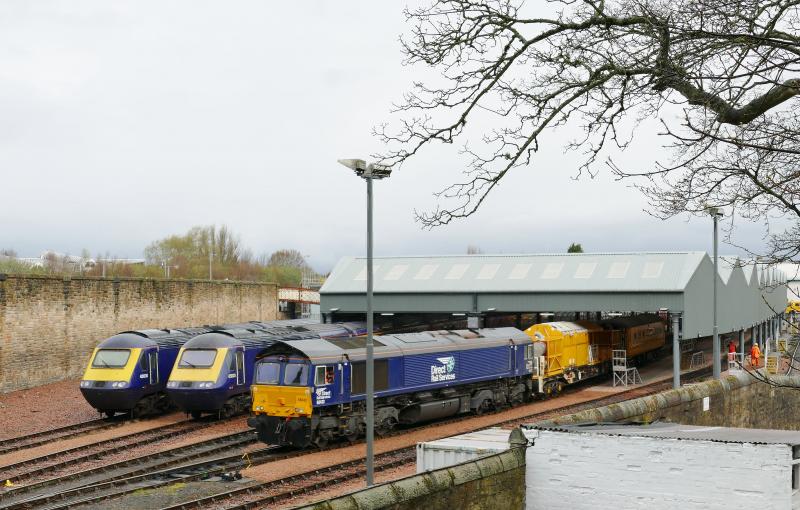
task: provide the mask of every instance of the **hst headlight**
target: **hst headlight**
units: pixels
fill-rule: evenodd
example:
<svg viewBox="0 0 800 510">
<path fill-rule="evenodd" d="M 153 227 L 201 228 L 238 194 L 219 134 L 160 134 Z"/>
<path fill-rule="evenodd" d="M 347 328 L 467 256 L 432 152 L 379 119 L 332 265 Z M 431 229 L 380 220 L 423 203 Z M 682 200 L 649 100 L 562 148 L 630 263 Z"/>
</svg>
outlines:
<svg viewBox="0 0 800 510">
<path fill-rule="evenodd" d="M 111 383 L 111 387 L 114 388 L 124 388 L 128 386 L 128 383 L 125 381 L 116 381 Z"/>
<path fill-rule="evenodd" d="M 167 385 L 167 388 L 177 388 L 179 384 L 179 382 L 177 381 L 168 381 Z"/>
<path fill-rule="evenodd" d="M 198 385 L 199 388 L 210 388 L 214 386 L 214 382 L 208 381 L 204 382 L 200 382 Z"/>
<path fill-rule="evenodd" d="M 86 380 L 81 380 L 80 383 L 80 387 L 85 388 L 91 387 L 92 386 L 94 381 Z"/>
</svg>

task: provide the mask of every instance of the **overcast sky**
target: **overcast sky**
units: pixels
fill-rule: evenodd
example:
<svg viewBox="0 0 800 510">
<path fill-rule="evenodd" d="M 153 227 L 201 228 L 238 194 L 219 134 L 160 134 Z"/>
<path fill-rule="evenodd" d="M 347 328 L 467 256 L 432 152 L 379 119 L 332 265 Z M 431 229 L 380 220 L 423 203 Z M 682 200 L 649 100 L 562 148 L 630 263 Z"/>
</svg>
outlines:
<svg viewBox="0 0 800 510">
<path fill-rule="evenodd" d="M 46 249 L 79 254 L 80 249 L 138 258 L 148 242 L 204 224 L 228 224 L 256 254 L 282 248 L 300 249 L 316 269 L 326 271 L 342 256 L 364 254 L 365 185 L 336 162 L 337 158 L 364 157 L 381 149 L 370 128 L 389 119 L 391 107 L 424 71 L 403 66 L 398 36 L 407 30 L 401 3 L 368 1 L 223 2 L 179 1 L 3 1 L 0 6 L 0 248 L 13 248 L 22 256 L 37 256 Z M 427 232 L 414 221 L 413 210 L 436 206 L 432 193 L 458 177 L 464 163 L 454 147 L 436 148 L 411 161 L 387 181 L 376 183 L 376 255 L 464 253 L 470 243 L 487 252 L 563 252 L 573 240 L 591 251 L 711 250 L 711 227 L 708 219 L 677 218 L 664 222 L 645 214 L 646 203 L 637 191 L 603 173 L 595 179 L 573 180 L 578 157 L 562 152 L 559 138 L 551 138 L 533 166 L 510 174 L 475 217 Z M 654 129 L 637 134 L 637 146 L 625 156 L 628 165 L 649 167 L 660 146 Z M 738 240 L 753 247 L 760 243 L 760 228 L 741 228 Z"/>
</svg>

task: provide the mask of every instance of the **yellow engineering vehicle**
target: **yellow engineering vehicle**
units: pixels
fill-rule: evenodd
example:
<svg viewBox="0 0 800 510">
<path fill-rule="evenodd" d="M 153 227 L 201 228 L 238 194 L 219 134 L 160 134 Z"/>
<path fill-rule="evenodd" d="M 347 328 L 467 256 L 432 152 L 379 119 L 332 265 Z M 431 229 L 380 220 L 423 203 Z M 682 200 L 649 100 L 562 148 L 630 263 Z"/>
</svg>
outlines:
<svg viewBox="0 0 800 510">
<path fill-rule="evenodd" d="M 664 347 L 667 334 L 665 323 L 657 316 L 650 313 L 632 316 L 607 319 L 599 323 L 585 321 L 575 322 L 552 322 L 536 324 L 524 331 L 534 342 L 527 348 L 532 350 L 533 366 L 532 375 L 535 384 L 533 390 L 537 395 L 548 397 L 558 395 L 565 385 L 611 372 L 612 349 L 623 350 L 630 362 L 637 363 L 650 358 Z"/>
<path fill-rule="evenodd" d="M 539 396 L 550 397 L 559 394 L 564 386 L 587 378 L 610 372 L 610 367 L 612 339 L 617 331 L 604 330 L 597 324 L 586 322 L 550 322 L 532 325 L 524 332 L 535 342 L 527 348 L 533 349 L 533 368 L 534 390 Z"/>
</svg>

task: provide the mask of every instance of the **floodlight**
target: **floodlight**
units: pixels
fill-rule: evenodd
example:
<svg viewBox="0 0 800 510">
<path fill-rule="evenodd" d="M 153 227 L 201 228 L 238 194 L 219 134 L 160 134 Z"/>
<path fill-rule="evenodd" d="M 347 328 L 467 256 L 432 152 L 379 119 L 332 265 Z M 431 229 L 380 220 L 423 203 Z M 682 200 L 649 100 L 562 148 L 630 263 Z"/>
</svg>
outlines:
<svg viewBox="0 0 800 510">
<path fill-rule="evenodd" d="M 367 164 L 363 159 L 339 159 L 338 162 L 344 166 L 354 171 L 358 176 L 363 178 L 380 179 L 386 178 L 390 176 L 392 170 L 391 167 L 384 165 L 372 163 Z"/>
</svg>

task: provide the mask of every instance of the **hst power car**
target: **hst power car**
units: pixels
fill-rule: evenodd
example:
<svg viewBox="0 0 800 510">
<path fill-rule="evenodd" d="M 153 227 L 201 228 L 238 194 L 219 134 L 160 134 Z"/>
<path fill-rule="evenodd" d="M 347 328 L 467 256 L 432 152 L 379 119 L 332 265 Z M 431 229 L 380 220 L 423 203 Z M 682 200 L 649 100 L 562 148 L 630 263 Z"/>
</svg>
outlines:
<svg viewBox="0 0 800 510">
<path fill-rule="evenodd" d="M 80 385 L 81 392 L 89 404 L 100 412 L 110 416 L 120 412 L 138 416 L 163 412 L 171 406 L 165 391 L 166 384 L 181 347 L 195 336 L 220 329 L 231 328 L 264 329 L 278 327 L 300 327 L 306 325 L 312 326 L 319 322 L 309 319 L 260 322 L 236 323 L 223 325 L 167 329 L 147 329 L 123 332 L 104 340 L 92 352 Z"/>
<path fill-rule="evenodd" d="M 257 357 L 277 341 L 289 341 L 316 338 L 363 336 L 366 331 L 364 323 L 317 324 L 291 326 L 282 325 L 270 328 L 231 328 L 221 329 L 199 335 L 184 344 L 172 369 L 166 391 L 172 401 L 182 410 L 196 418 L 206 413 L 228 416 L 248 411 L 250 407 L 250 386 L 253 379 L 254 367 Z"/>
</svg>

